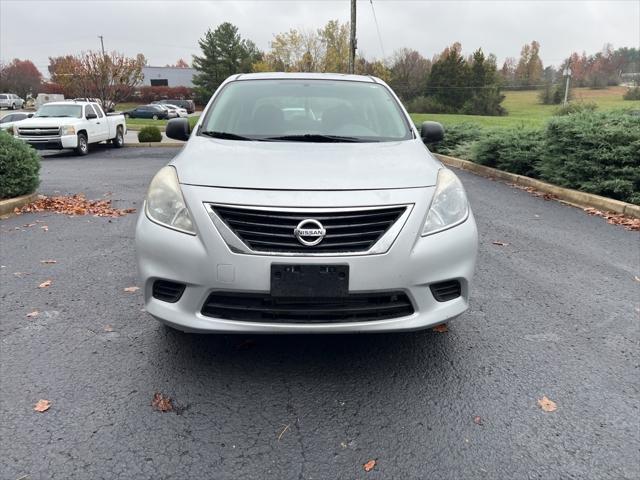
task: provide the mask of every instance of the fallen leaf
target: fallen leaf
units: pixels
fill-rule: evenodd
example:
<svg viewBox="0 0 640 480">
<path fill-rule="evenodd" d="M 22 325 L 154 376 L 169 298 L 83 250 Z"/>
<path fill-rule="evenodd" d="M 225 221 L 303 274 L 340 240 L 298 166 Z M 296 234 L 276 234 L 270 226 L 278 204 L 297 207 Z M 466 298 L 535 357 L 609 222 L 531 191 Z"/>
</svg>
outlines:
<svg viewBox="0 0 640 480">
<path fill-rule="evenodd" d="M 92 215 L 102 217 L 119 217 L 136 211 L 136 208 L 119 209 L 113 208 L 111 200 L 87 200 L 83 194 L 76 194 L 68 196 L 52 196 L 54 197 L 41 196 L 35 201 L 23 207 L 19 210 L 15 209 L 17 214 L 24 213 L 50 211 L 73 216 L 78 215 Z M 43 226 L 46 231 L 49 227 Z"/>
<path fill-rule="evenodd" d="M 440 333 L 446 333 L 448 332 L 448 328 L 447 324 L 439 324 L 441 325 L 437 325 L 431 329 L 435 332 Z"/>
<path fill-rule="evenodd" d="M 640 282 L 640 277 L 638 276 L 634 276 L 634 280 L 638 282 Z"/>
<path fill-rule="evenodd" d="M 113 332 L 113 327 L 111 325 L 107 325 L 102 329 L 106 332 Z"/>
<path fill-rule="evenodd" d="M 284 425 L 284 427 L 280 433 L 277 438 L 278 441 L 280 441 L 285 432 L 289 429 L 290 425 L 288 424 L 286 425 Z"/>
<path fill-rule="evenodd" d="M 35 404 L 34 409 L 36 412 L 40 412 L 41 413 L 47 411 L 50 407 L 51 403 L 49 400 L 41 399 Z"/>
<path fill-rule="evenodd" d="M 492 242 L 494 245 L 503 246 L 508 246 L 509 244 L 510 243 L 499 241 L 494 241 Z"/>
<path fill-rule="evenodd" d="M 476 425 L 483 425 L 483 421 L 481 417 L 476 415 L 476 416 L 473 417 L 473 420 Z"/>
<path fill-rule="evenodd" d="M 618 225 L 623 226 L 625 229 L 637 231 L 640 230 L 640 219 L 628 217 L 623 214 L 620 214 L 612 212 L 604 212 L 591 207 L 587 208 L 582 209 L 590 215 L 600 216 L 606 219 L 609 224 Z"/>
<path fill-rule="evenodd" d="M 544 396 L 540 399 L 538 399 L 537 403 L 543 411 L 547 412 L 551 412 L 556 411 L 557 407 L 556 403 L 549 399 L 545 396 Z"/>
<path fill-rule="evenodd" d="M 375 468 L 377 462 L 375 459 L 371 459 L 373 460 L 370 460 L 363 465 L 365 472 L 369 472 Z"/>
<path fill-rule="evenodd" d="M 152 405 L 155 410 L 163 412 L 168 412 L 173 410 L 172 400 L 167 396 L 163 394 L 156 392 L 152 400 Z"/>
<path fill-rule="evenodd" d="M 14 275 L 20 278 L 22 278 L 22 276 L 29 275 L 31 274 L 27 272 L 14 272 Z"/>
<path fill-rule="evenodd" d="M 41 260 L 41 262 L 39 263 L 46 264 L 56 264 L 57 262 L 56 260 L 48 259 L 46 260 Z"/>
<path fill-rule="evenodd" d="M 44 225 L 40 227 L 42 228 L 40 229 L 42 229 L 46 232 L 48 232 L 48 226 Z"/>
<path fill-rule="evenodd" d="M 38 316 L 39 312 L 36 310 L 35 310 L 31 312 L 27 314 L 26 313 L 26 317 L 31 318 Z"/>
<path fill-rule="evenodd" d="M 52 285 L 52 280 L 46 280 L 46 281 L 42 283 L 37 287 L 40 288 L 47 288 Z"/>
<path fill-rule="evenodd" d="M 31 227 L 37 225 L 34 223 L 29 223 L 31 224 L 26 224 L 22 226 L 24 227 Z"/>
<path fill-rule="evenodd" d="M 129 293 L 136 292 L 140 288 L 136 286 L 130 286 L 132 287 L 128 287 L 124 288 L 124 291 Z"/>
</svg>

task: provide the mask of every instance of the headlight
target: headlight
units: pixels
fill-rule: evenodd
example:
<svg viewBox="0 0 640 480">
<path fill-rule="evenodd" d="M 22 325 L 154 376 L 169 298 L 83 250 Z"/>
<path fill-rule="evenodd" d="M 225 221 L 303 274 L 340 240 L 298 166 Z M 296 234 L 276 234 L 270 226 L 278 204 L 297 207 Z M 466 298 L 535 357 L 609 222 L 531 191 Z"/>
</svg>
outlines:
<svg viewBox="0 0 640 480">
<path fill-rule="evenodd" d="M 61 129 L 61 135 L 73 135 L 76 133 L 75 128 L 74 126 L 62 126 Z"/>
<path fill-rule="evenodd" d="M 193 235 L 196 234 L 191 218 L 180 188 L 175 168 L 171 166 L 166 166 L 159 171 L 152 180 L 147 193 L 146 202 L 146 214 L 153 221 L 169 228 Z"/>
<path fill-rule="evenodd" d="M 464 188 L 462 184 L 455 174 L 449 170 L 444 168 L 439 170 L 436 188 L 422 233 L 423 237 L 452 227 L 461 223 L 467 219 L 469 212 L 469 207 Z"/>
</svg>

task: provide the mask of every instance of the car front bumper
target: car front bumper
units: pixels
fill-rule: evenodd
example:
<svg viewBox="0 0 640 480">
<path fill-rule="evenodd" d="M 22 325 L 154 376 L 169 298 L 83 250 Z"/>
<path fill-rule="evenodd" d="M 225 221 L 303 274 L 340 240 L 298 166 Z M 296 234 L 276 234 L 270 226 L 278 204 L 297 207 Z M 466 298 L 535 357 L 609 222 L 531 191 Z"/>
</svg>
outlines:
<svg viewBox="0 0 640 480">
<path fill-rule="evenodd" d="M 24 141 L 33 147 L 40 150 L 70 149 L 73 149 L 77 147 L 77 135 L 62 135 L 64 136 L 46 137 L 34 137 L 18 136 L 18 138 Z"/>
<path fill-rule="evenodd" d="M 445 322 L 461 314 L 468 308 L 469 284 L 474 271 L 477 253 L 477 231 L 473 215 L 456 227 L 425 237 L 419 236 L 434 188 L 369 192 L 278 192 L 277 196 L 281 205 L 290 205 L 315 207 L 329 203 L 332 207 L 379 204 L 383 197 L 385 204 L 413 203 L 414 208 L 397 238 L 385 254 L 368 255 L 307 257 L 234 253 L 230 250 L 207 213 L 204 203 L 212 201 L 250 205 L 265 203 L 265 192 L 222 189 L 182 185 L 183 192 L 198 231 L 196 236 L 181 233 L 156 224 L 142 210 L 138 220 L 136 234 L 136 249 L 139 272 L 143 282 L 146 311 L 154 317 L 179 330 L 199 332 L 274 333 L 330 333 L 404 331 L 418 330 Z M 335 323 L 286 323 L 221 319 L 203 315 L 200 310 L 211 292 L 270 292 L 270 269 L 273 263 L 298 264 L 349 265 L 349 293 L 393 291 L 404 291 L 413 303 L 414 313 L 403 317 L 381 320 Z M 179 301 L 170 304 L 152 296 L 153 284 L 158 278 L 184 284 L 186 288 Z M 437 302 L 430 289 L 430 285 L 452 279 L 459 280 L 462 296 L 446 302 Z"/>
</svg>

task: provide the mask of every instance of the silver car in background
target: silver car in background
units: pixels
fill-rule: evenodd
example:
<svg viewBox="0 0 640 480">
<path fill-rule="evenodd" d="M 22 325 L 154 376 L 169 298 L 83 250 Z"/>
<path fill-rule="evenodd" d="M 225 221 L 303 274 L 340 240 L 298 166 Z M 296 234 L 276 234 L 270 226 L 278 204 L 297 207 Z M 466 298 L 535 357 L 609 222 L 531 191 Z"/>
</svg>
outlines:
<svg viewBox="0 0 640 480">
<path fill-rule="evenodd" d="M 22 108 L 25 102 L 22 98 L 15 94 L 7 93 L 0 93 L 0 108 L 7 108 L 13 110 Z"/>
<path fill-rule="evenodd" d="M 166 136 L 189 141 L 168 166 L 161 169 L 151 182 L 136 231 L 137 262 L 144 287 L 146 310 L 160 321 L 179 330 L 199 332 L 308 333 L 369 332 L 417 330 L 446 322 L 467 310 L 470 284 L 477 256 L 477 228 L 463 187 L 456 175 L 432 156 L 424 144 L 442 139 L 442 126 L 426 121 L 419 132 L 391 89 L 378 78 L 335 74 L 273 73 L 236 75 L 226 80 L 215 93 L 192 132 L 186 119 L 169 120 Z"/>
</svg>

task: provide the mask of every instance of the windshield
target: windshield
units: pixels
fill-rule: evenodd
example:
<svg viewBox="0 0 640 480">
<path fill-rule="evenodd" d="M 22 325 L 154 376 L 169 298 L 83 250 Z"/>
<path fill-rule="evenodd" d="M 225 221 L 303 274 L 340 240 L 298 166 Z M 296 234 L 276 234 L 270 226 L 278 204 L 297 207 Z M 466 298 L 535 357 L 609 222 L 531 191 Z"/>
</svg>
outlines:
<svg viewBox="0 0 640 480">
<path fill-rule="evenodd" d="M 82 118 L 82 107 L 78 105 L 71 105 L 43 105 L 34 115 L 34 117 L 65 117 Z"/>
<path fill-rule="evenodd" d="M 333 141 L 364 142 L 396 141 L 413 138 L 408 123 L 397 102 L 386 87 L 377 83 L 333 80 L 274 80 L 235 81 L 226 85 L 216 98 L 203 121 L 200 133 L 217 137 L 240 140 L 306 141 L 315 142 Z"/>
</svg>

